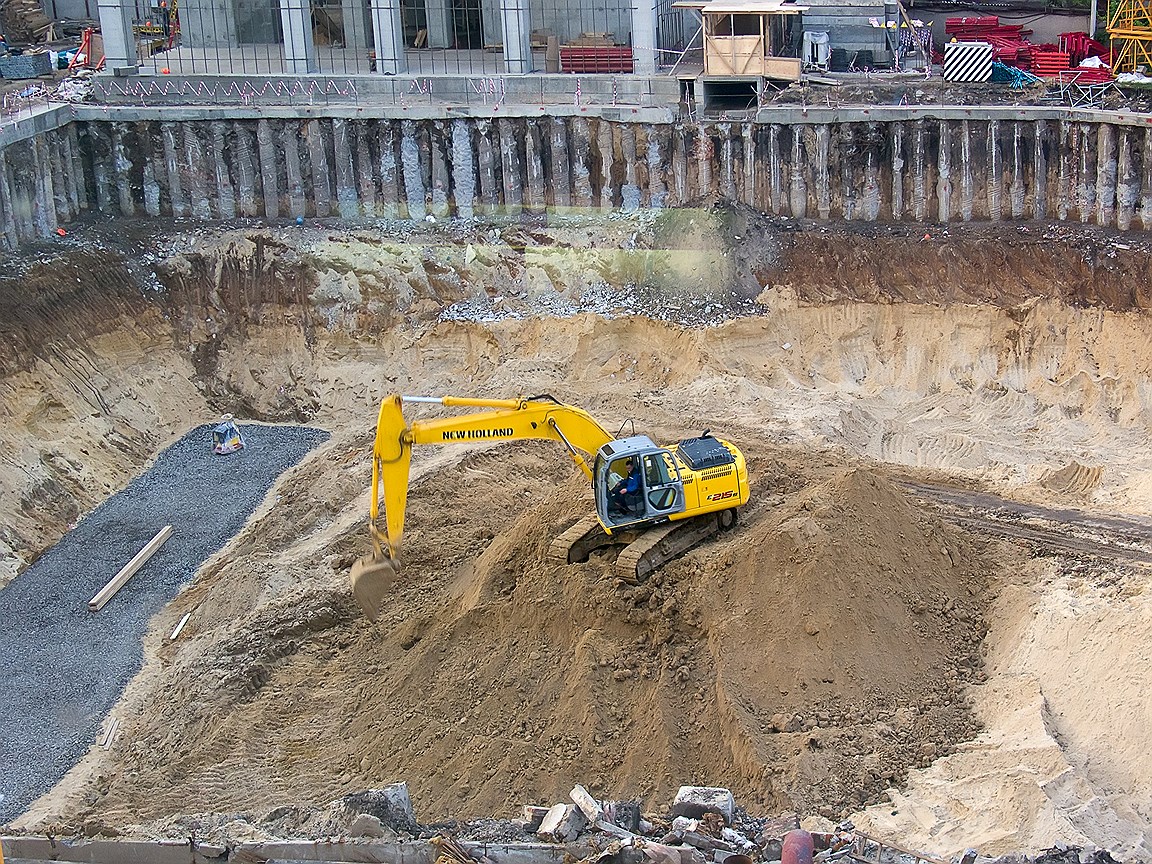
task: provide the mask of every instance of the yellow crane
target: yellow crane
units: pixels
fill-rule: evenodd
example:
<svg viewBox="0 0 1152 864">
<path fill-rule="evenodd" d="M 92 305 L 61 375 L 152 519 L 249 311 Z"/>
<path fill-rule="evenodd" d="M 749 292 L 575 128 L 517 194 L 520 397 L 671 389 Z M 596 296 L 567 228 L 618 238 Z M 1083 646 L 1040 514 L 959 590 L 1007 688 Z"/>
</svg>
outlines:
<svg viewBox="0 0 1152 864">
<path fill-rule="evenodd" d="M 548 555 L 559 564 L 585 562 L 592 551 L 607 546 L 624 546 L 614 565 L 618 575 L 636 582 L 709 536 L 736 524 L 737 508 L 748 501 L 749 487 L 745 458 L 733 444 L 711 436 L 708 431 L 663 448 L 643 434 L 614 439 L 589 413 L 545 395 L 518 399 L 485 399 L 462 397 L 404 397 L 394 394 L 384 400 L 380 408 L 373 451 L 370 520 L 373 553 L 355 562 L 351 575 L 354 594 L 364 612 L 374 621 L 398 571 L 413 446 L 537 439 L 553 440 L 563 445 L 593 487 L 596 510 L 554 540 Z M 402 410 L 405 403 L 485 409 L 474 413 L 408 422 Z M 382 506 L 385 527 L 379 526 Z"/>
</svg>

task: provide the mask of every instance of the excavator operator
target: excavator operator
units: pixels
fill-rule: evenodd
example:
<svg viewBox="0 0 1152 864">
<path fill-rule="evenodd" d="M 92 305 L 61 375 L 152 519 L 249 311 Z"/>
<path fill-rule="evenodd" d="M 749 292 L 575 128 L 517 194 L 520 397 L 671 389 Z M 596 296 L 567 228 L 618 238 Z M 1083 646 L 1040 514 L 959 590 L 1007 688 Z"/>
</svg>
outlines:
<svg viewBox="0 0 1152 864">
<path fill-rule="evenodd" d="M 635 468 L 635 460 L 629 457 L 624 466 L 625 476 L 613 487 L 610 493 L 611 508 L 621 513 L 627 513 L 635 509 L 635 505 L 640 486 L 639 476 Z"/>
</svg>

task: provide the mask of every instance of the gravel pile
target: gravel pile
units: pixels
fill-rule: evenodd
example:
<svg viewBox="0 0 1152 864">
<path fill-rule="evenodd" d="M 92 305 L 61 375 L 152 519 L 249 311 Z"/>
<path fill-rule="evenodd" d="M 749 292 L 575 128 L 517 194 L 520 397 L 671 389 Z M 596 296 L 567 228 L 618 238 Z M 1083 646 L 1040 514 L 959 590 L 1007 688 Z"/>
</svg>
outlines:
<svg viewBox="0 0 1152 864">
<path fill-rule="evenodd" d="M 630 285 L 619 287 L 602 284 L 588 288 L 575 300 L 562 293 L 528 299 L 511 295 L 471 297 L 444 308 L 438 317 L 440 321 L 491 323 L 499 321 L 573 317 L 580 314 L 594 314 L 609 319 L 641 315 L 654 320 L 669 322 L 688 328 L 716 326 L 733 319 L 765 314 L 765 310 L 753 301 L 732 295 L 721 299 L 694 296 L 668 297 L 657 291 Z"/>
<path fill-rule="evenodd" d="M 4 682 L 0 714 L 0 825 L 8 822 L 61 779 L 95 741 L 102 720 L 142 664 L 142 638 L 150 619 L 191 579 L 201 564 L 239 531 L 278 477 L 329 436 L 323 431 L 301 427 L 243 426 L 247 448 L 221 457 L 212 453 L 210 426 L 199 426 L 163 452 L 149 470 L 100 506 L 0 593 L 0 681 Z M 88 600 L 166 524 L 174 525 L 174 535 L 98 614 L 89 612 Z"/>
</svg>

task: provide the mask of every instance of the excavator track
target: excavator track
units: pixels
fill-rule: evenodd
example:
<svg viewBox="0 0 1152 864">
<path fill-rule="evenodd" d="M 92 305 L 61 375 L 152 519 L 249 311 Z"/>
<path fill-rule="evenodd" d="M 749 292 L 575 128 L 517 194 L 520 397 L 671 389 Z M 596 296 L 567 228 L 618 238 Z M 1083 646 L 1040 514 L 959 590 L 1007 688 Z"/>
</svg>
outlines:
<svg viewBox="0 0 1152 864">
<path fill-rule="evenodd" d="M 711 513 L 687 520 L 671 522 L 659 527 L 650 529 L 633 542 L 618 556 L 614 567 L 617 578 L 636 584 L 642 582 L 653 572 L 668 562 L 678 557 L 708 537 L 718 533 L 723 526 L 721 514 Z"/>
<path fill-rule="evenodd" d="M 686 552 L 705 539 L 736 523 L 735 510 L 728 510 L 681 521 L 671 522 L 654 528 L 618 531 L 611 535 L 606 534 L 595 515 L 586 516 L 553 540 L 549 548 L 548 559 L 554 563 L 563 565 L 586 562 L 592 551 L 609 545 L 624 546 L 613 566 L 614 576 L 634 584 L 642 582 L 653 572 Z"/>
<path fill-rule="evenodd" d="M 613 538 L 605 533 L 597 517 L 593 514 L 583 518 L 553 540 L 549 548 L 548 559 L 553 562 L 564 565 L 586 561 L 590 553 L 595 549 L 613 542 Z"/>
</svg>

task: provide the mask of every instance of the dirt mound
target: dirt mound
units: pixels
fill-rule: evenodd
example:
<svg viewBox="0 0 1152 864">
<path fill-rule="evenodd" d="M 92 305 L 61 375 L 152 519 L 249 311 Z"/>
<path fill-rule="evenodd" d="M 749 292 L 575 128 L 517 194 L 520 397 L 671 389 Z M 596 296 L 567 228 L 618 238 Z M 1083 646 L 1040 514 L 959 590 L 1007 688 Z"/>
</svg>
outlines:
<svg viewBox="0 0 1152 864">
<path fill-rule="evenodd" d="M 606 795 L 666 802 L 684 782 L 725 782 L 748 804 L 837 815 L 878 797 L 886 784 L 975 732 L 958 686 L 978 672 L 974 649 L 982 633 L 981 559 L 957 533 L 923 517 L 877 472 L 826 469 L 808 476 L 763 451 L 751 451 L 760 464 L 757 501 L 738 530 L 670 565 L 640 587 L 619 584 L 604 560 L 560 568 L 545 559 L 550 540 L 583 514 L 585 485 L 566 467 L 555 481 L 557 455 L 548 444 L 455 453 L 458 464 L 428 463 L 412 494 L 405 581 L 380 622 L 372 627 L 356 615 L 342 578 L 297 581 L 249 614 L 214 614 L 212 597 L 253 590 L 251 555 L 214 569 L 196 591 L 206 603 L 187 647 L 166 651 L 151 696 L 127 731 L 133 746 L 102 782 L 94 809 L 111 825 L 183 812 L 254 809 L 288 801 L 318 804 L 359 788 L 405 778 L 422 819 L 509 814 L 521 802 L 559 800 L 575 781 Z M 277 582 L 318 565 L 312 543 L 281 535 L 275 510 L 240 546 L 261 551 L 264 578 Z M 335 497 L 342 482 L 331 479 L 333 458 L 321 456 L 281 495 Z M 338 543 L 336 559 L 356 554 L 358 531 Z"/>
</svg>

